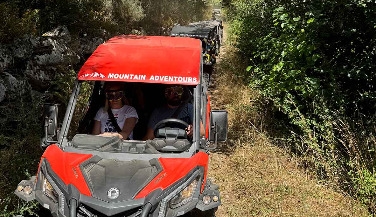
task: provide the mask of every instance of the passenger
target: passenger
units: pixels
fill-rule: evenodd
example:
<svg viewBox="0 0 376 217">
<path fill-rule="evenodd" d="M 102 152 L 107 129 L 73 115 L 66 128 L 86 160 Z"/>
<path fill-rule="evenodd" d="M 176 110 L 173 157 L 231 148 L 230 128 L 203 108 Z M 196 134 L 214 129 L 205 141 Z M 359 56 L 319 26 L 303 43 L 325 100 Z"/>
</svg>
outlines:
<svg viewBox="0 0 376 217">
<path fill-rule="evenodd" d="M 118 136 L 124 139 L 133 139 L 133 130 L 138 120 L 138 116 L 135 108 L 127 104 L 127 100 L 124 93 L 124 84 L 120 82 L 107 82 L 105 86 L 106 101 L 105 106 L 99 109 L 94 119 L 95 120 L 93 129 L 92 134 L 96 135 L 100 134 L 102 136 Z"/>
<path fill-rule="evenodd" d="M 188 137 L 192 137 L 193 133 L 192 125 L 193 121 L 193 104 L 183 101 L 182 97 L 184 92 L 184 88 L 180 85 L 176 85 L 165 88 L 164 96 L 166 100 L 166 104 L 164 106 L 157 108 L 153 111 L 151 115 L 148 123 L 147 130 L 144 140 L 149 140 L 154 139 L 154 133 L 155 125 L 162 120 L 170 118 L 176 118 L 186 122 L 189 126 L 186 130 Z M 200 125 L 200 135 L 204 135 L 204 130 L 201 122 Z M 178 114 L 175 113 L 178 111 Z"/>
</svg>

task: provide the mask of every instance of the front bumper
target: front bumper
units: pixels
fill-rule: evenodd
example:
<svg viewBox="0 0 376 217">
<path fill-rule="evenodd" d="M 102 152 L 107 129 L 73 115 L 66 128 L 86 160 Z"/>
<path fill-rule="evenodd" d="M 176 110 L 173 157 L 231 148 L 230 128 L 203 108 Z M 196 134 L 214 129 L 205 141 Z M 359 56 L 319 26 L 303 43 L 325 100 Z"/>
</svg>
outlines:
<svg viewBox="0 0 376 217">
<path fill-rule="evenodd" d="M 26 201 L 36 200 L 44 207 L 50 210 L 54 217 L 67 217 L 79 215 L 84 217 L 95 216 L 116 216 L 120 215 L 126 217 L 138 217 L 142 216 L 155 217 L 172 217 L 184 215 L 194 209 L 205 211 L 218 207 L 221 203 L 218 187 L 208 180 L 205 184 L 204 190 L 200 193 L 201 184 L 203 180 L 203 168 L 199 167 L 194 170 L 184 178 L 178 181 L 173 185 L 163 191 L 159 189 L 151 193 L 145 198 L 140 199 L 115 202 L 110 202 L 99 200 L 96 198 L 83 195 L 72 185 L 65 185 L 60 180 L 56 180 L 56 176 L 53 172 L 42 166 L 42 168 L 38 175 L 38 180 L 35 176 L 28 180 L 22 180 L 15 191 L 15 193 L 18 197 Z M 175 208 L 171 208 L 171 200 L 173 200 L 194 181 L 198 182 L 197 188 L 187 202 Z M 43 177 L 49 181 L 51 185 L 56 191 L 56 199 L 54 201 L 43 193 L 41 185 Z"/>
</svg>

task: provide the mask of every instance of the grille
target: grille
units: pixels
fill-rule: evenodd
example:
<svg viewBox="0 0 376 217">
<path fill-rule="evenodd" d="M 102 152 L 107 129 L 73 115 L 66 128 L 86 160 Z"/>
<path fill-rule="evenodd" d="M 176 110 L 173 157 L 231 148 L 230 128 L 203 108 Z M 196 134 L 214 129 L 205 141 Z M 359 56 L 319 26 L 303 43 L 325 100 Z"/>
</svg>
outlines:
<svg viewBox="0 0 376 217">
<path fill-rule="evenodd" d="M 89 163 L 85 165 L 84 164 L 83 168 L 86 173 L 90 173 L 88 172 L 97 164 L 93 163 Z"/>
<path fill-rule="evenodd" d="M 107 216 L 98 211 L 91 208 L 91 207 L 84 205 L 86 204 L 82 204 L 78 207 L 77 212 L 77 217 L 105 217 Z M 142 207 L 138 207 L 136 208 L 135 208 L 119 214 L 111 216 L 112 217 L 139 217 L 141 213 L 142 209 Z"/>
</svg>

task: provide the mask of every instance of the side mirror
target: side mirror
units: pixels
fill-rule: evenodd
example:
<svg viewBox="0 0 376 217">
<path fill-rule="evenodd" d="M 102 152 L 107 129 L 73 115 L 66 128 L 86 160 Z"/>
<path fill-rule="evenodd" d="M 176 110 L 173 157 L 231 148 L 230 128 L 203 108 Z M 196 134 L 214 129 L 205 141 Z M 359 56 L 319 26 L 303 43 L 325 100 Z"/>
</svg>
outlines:
<svg viewBox="0 0 376 217">
<path fill-rule="evenodd" d="M 44 120 L 44 130 L 45 134 L 41 142 L 41 146 L 43 149 L 50 145 L 50 144 L 55 143 L 57 142 L 58 128 L 58 105 L 56 104 L 45 104 L 44 107 L 44 114 L 43 112 Z"/>
<path fill-rule="evenodd" d="M 227 111 L 223 110 L 214 110 L 210 112 L 210 121 L 209 136 L 209 140 L 210 142 L 214 142 L 216 147 L 217 142 L 224 142 L 227 140 L 228 128 L 228 115 Z"/>
</svg>

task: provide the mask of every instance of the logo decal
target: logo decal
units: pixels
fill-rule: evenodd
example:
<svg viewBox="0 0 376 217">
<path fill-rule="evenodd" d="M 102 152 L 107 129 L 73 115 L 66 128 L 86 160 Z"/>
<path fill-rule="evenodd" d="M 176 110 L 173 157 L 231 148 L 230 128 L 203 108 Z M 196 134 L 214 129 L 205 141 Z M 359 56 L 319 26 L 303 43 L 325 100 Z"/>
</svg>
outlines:
<svg viewBox="0 0 376 217">
<path fill-rule="evenodd" d="M 92 78 L 100 78 L 102 79 L 106 77 L 101 73 L 95 72 L 91 73 L 87 73 L 79 77 L 82 79 L 89 78 L 87 77 Z"/>
<path fill-rule="evenodd" d="M 121 194 L 120 193 L 119 189 L 115 188 L 112 188 L 108 190 L 107 195 L 109 199 L 114 199 L 119 198 L 117 197 Z"/>
</svg>

